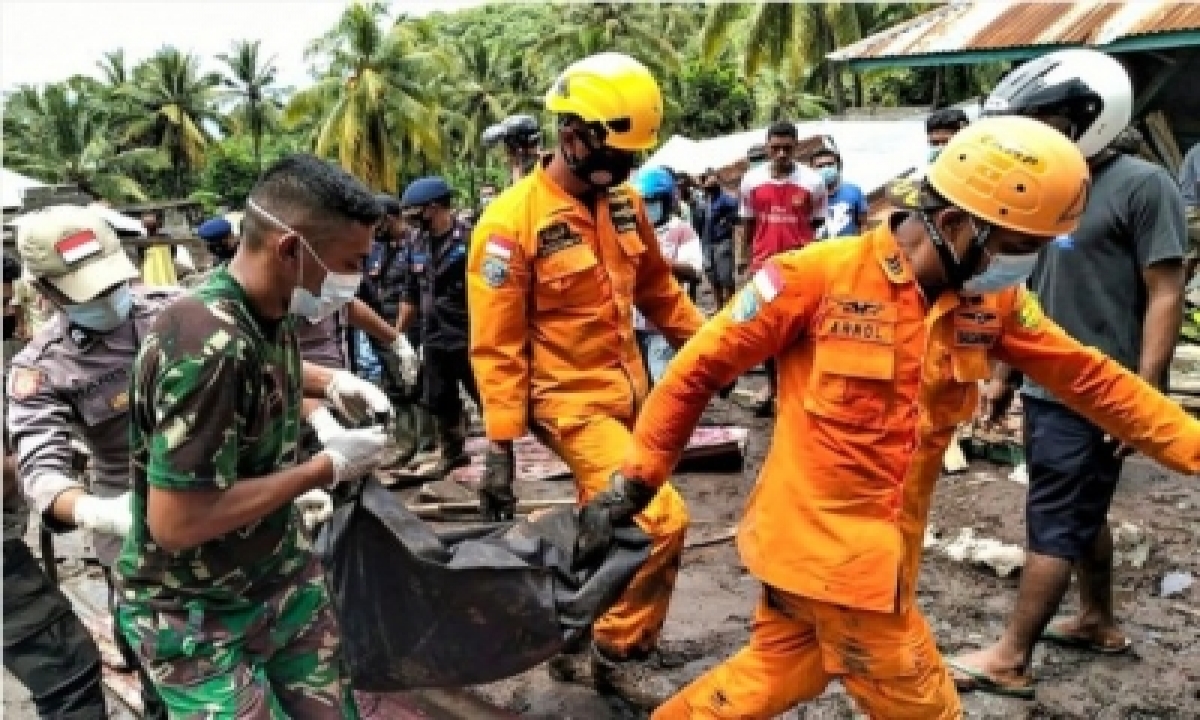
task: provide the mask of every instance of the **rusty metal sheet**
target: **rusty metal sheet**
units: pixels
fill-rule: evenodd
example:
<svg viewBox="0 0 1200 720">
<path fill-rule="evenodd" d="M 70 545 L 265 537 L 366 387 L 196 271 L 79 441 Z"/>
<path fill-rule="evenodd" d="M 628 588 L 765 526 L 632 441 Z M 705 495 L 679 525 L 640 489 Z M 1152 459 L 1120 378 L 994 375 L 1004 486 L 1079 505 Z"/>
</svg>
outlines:
<svg viewBox="0 0 1200 720">
<path fill-rule="evenodd" d="M 937 54 L 951 54 L 1024 47 L 1072 45 L 1103 46 L 1124 38 L 1163 33 L 1200 30 L 1200 4 L 1176 2 L 1172 0 L 1146 0 L 1126 3 L 1070 2 L 976 2 L 948 4 L 842 48 L 828 55 L 832 60 L 849 61 Z"/>
</svg>

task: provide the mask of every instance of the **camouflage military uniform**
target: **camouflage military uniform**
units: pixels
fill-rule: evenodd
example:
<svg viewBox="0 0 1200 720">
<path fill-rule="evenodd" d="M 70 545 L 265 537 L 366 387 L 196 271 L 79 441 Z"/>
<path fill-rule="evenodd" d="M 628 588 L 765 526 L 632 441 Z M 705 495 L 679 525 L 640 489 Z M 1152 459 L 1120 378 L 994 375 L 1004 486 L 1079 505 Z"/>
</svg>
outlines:
<svg viewBox="0 0 1200 720">
<path fill-rule="evenodd" d="M 123 594 L 118 620 L 129 642 L 139 650 L 174 718 L 323 718 L 358 717 L 340 655 L 338 633 L 329 598 L 298 512 L 290 503 L 252 525 L 179 553 L 170 553 L 155 545 L 145 524 L 148 487 L 174 491 L 227 489 L 237 482 L 273 473 L 295 462 L 301 398 L 301 364 L 291 318 L 268 324 L 252 317 L 243 290 L 223 267 L 201 286 L 160 314 L 135 364 L 132 386 L 133 526 L 116 565 Z"/>
</svg>

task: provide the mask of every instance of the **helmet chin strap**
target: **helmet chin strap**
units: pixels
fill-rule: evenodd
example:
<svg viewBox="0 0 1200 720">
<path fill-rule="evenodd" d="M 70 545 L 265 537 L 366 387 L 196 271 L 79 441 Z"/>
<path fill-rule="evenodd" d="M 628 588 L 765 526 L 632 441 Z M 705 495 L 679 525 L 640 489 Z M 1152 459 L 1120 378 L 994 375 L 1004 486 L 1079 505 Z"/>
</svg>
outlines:
<svg viewBox="0 0 1200 720">
<path fill-rule="evenodd" d="M 973 238 L 963 258 L 959 258 L 950 243 L 936 227 L 929 216 L 923 211 L 917 212 L 925 226 L 947 276 L 947 287 L 958 292 L 974 273 L 974 269 L 983 257 L 985 244 L 991 230 L 990 226 L 985 231 L 977 233 Z"/>
</svg>

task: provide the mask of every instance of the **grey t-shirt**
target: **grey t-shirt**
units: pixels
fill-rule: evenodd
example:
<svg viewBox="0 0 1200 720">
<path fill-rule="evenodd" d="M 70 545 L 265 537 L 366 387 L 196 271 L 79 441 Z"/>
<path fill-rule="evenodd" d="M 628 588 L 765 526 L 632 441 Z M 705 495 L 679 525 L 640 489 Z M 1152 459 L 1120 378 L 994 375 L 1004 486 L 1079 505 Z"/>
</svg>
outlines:
<svg viewBox="0 0 1200 720">
<path fill-rule="evenodd" d="M 1155 263 L 1183 258 L 1186 233 L 1184 202 L 1173 177 L 1160 166 L 1122 154 L 1094 171 L 1091 193 L 1079 227 L 1073 235 L 1059 238 L 1044 249 L 1029 283 L 1046 315 L 1082 344 L 1095 347 L 1134 372 L 1138 370 L 1147 297 L 1142 271 Z M 1036 398 L 1055 400 L 1045 389 L 1026 378 L 1022 392 Z"/>
</svg>

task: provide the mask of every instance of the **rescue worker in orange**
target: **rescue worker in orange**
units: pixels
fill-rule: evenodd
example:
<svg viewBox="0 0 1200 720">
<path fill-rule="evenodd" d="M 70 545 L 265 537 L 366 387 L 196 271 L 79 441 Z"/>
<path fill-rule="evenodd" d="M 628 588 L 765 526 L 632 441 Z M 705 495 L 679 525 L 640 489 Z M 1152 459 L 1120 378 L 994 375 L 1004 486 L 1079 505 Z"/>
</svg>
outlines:
<svg viewBox="0 0 1200 720">
<path fill-rule="evenodd" d="M 580 60 L 564 70 L 546 95 L 546 107 L 557 116 L 558 144 L 533 170 L 489 204 L 473 233 L 467 266 L 471 362 L 482 400 L 485 429 L 489 444 L 479 498 L 484 515 L 497 520 L 513 517 L 513 441 L 530 431 L 564 460 L 574 476 L 581 504 L 603 489 L 623 458 L 635 416 L 647 393 L 648 382 L 634 334 L 633 315 L 635 305 L 677 349 L 699 329 L 704 319 L 674 278 L 636 192 L 626 183 L 638 152 L 655 146 L 663 108 L 658 84 L 642 63 L 620 53 L 603 53 Z M 556 679 L 589 682 L 638 706 L 654 706 L 673 690 L 650 666 L 668 607 L 688 521 L 684 500 L 668 485 L 635 517 L 638 524 L 653 540 L 650 558 L 615 605 L 594 626 L 591 646 L 553 660 L 550 669 Z"/>
<path fill-rule="evenodd" d="M 1090 177 L 1084 159 L 1067 136 L 1026 117 L 987 118 L 959 132 L 932 166 L 925 181 L 898 198 L 905 209 L 860 238 L 818 244 L 777 256 L 678 354 L 638 417 L 631 449 L 609 492 L 599 493 L 581 513 L 580 556 L 604 552 L 613 526 L 647 503 L 673 467 L 712 392 L 771 355 L 779 358 L 780 408 L 774 439 L 738 531 L 739 550 L 747 569 L 764 584 L 749 645 L 656 710 L 653 719 L 770 718 L 820 694 L 831 680 L 838 678 L 870 717 L 891 720 L 937 720 L 963 717 L 954 683 L 914 598 L 929 503 L 952 430 L 975 412 L 978 381 L 988 378 L 991 358 L 1018 367 L 1104 429 L 1171 468 L 1200 472 L 1200 424 L 1155 389 L 1095 349 L 1082 346 L 1041 314 L 1037 300 L 1022 286 L 1042 246 L 1076 227 L 1087 198 Z"/>
</svg>

